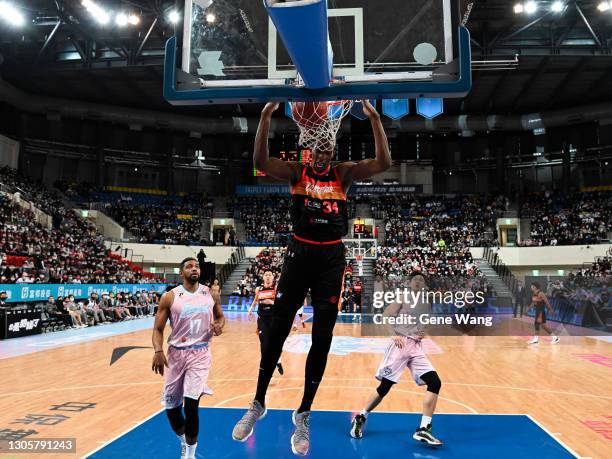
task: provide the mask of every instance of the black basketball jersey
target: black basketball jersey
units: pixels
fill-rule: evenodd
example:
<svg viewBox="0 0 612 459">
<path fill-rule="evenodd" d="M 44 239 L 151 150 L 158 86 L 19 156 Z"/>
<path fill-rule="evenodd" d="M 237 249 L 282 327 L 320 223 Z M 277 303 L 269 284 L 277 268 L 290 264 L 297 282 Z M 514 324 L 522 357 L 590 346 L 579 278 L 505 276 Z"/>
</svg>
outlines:
<svg viewBox="0 0 612 459">
<path fill-rule="evenodd" d="M 276 286 L 270 287 L 266 287 L 262 286 L 259 290 L 258 295 L 258 313 L 260 316 L 265 315 L 271 313 L 275 298 L 276 294 Z"/>
<path fill-rule="evenodd" d="M 346 193 L 343 188 L 335 167 L 330 167 L 324 174 L 317 174 L 310 165 L 303 166 L 301 178 L 291 187 L 292 201 L 291 215 L 294 233 L 298 238 L 302 238 L 309 241 L 324 242 L 340 240 L 348 231 L 348 219 L 346 201 Z"/>
</svg>

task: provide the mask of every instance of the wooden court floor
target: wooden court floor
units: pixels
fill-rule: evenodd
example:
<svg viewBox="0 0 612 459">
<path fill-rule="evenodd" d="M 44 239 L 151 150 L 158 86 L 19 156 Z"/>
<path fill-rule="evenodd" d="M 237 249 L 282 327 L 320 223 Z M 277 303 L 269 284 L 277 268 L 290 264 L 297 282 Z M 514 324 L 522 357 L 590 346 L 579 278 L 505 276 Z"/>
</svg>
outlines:
<svg viewBox="0 0 612 459">
<path fill-rule="evenodd" d="M 561 344 L 554 346 L 545 337 L 537 347 L 528 347 L 526 337 L 434 337 L 433 342 L 439 352 L 429 356 L 441 377 L 443 384 L 437 411 L 442 413 L 503 414 L 528 414 L 552 435 L 575 451 L 581 457 L 612 458 L 612 343 L 588 338 L 564 338 Z M 77 453 L 71 456 L 46 454 L 42 458 L 82 457 L 160 410 L 161 377 L 151 372 L 150 330 L 146 330 L 0 360 L 0 430 L 34 429 L 37 437 L 72 437 L 77 439 Z M 214 340 L 210 385 L 216 393 L 211 397 L 203 397 L 201 406 L 246 407 L 251 400 L 255 389 L 259 355 L 259 346 L 253 323 L 229 321 L 224 334 Z M 378 384 L 373 375 L 383 354 L 364 351 L 330 356 L 325 377 L 320 387 L 313 409 L 356 411 L 362 408 L 365 400 Z M 274 375 L 268 396 L 268 407 L 294 409 L 300 402 L 306 353 L 283 352 L 285 376 Z M 393 389 L 378 410 L 397 412 L 420 412 L 423 388 L 417 387 L 406 372 L 400 383 Z M 360 337 L 359 326 L 351 324 L 337 324 L 335 336 Z M 135 346 L 110 366 L 114 348 Z M 310 333 L 299 329 L 298 334 Z M 202 425 L 202 429 L 215 427 Z"/>
</svg>

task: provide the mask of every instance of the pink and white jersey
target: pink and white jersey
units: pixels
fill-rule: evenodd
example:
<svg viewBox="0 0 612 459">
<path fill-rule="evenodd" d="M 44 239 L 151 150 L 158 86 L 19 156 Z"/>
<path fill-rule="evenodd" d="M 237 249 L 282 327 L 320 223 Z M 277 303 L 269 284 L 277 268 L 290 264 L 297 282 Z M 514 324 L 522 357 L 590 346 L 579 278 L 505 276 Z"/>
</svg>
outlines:
<svg viewBox="0 0 612 459">
<path fill-rule="evenodd" d="M 185 289 L 181 284 L 170 291 L 174 293 L 174 299 L 170 309 L 170 323 L 172 331 L 168 339 L 168 345 L 178 348 L 186 348 L 203 344 L 209 342 L 213 335 L 213 328 L 212 330 L 214 300 L 208 287 L 200 285 L 195 293 L 191 293 Z"/>
</svg>

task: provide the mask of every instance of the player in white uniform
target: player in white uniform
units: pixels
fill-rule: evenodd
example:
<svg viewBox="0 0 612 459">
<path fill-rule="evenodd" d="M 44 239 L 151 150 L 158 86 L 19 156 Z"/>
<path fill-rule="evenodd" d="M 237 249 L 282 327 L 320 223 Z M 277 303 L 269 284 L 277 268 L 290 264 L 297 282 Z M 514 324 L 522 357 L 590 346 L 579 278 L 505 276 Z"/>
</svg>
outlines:
<svg viewBox="0 0 612 459">
<path fill-rule="evenodd" d="M 308 305 L 308 301 L 306 296 L 303 304 L 298 310 L 296 314 L 300 321 L 302 328 L 306 328 L 306 326 L 303 314 L 304 310 L 304 307 Z M 294 323 L 292 327 L 292 331 L 296 331 L 298 327 L 297 326 L 295 322 Z"/>
<path fill-rule="evenodd" d="M 381 382 L 375 393 L 371 396 L 363 410 L 352 419 L 350 435 L 354 438 L 362 438 L 363 430 L 368 414 L 378 406 L 394 384 L 398 383 L 404 370 L 408 367 L 415 382 L 419 385 L 428 385 L 423 402 L 423 413 L 420 426 L 412 436 L 416 440 L 434 446 L 442 445 L 441 441 L 433 436 L 431 423 L 441 385 L 440 379 L 436 371 L 422 349 L 422 339 L 426 333 L 422 325 L 397 325 L 392 328 L 395 334 L 377 371 L 376 378 Z M 418 315 L 430 311 L 430 306 L 426 303 L 422 302 L 414 306 L 406 304 L 394 304 L 387 307 L 383 316 L 412 316 L 418 319 Z M 410 287 L 413 292 L 425 291 L 425 282 L 423 276 L 415 274 L 410 283 Z"/>
<path fill-rule="evenodd" d="M 212 335 L 221 335 L 225 320 L 218 295 L 213 296 L 209 288 L 199 284 L 200 270 L 198 261 L 194 258 L 187 258 L 180 263 L 180 271 L 184 283 L 163 294 L 160 300 L 153 331 L 152 341 L 155 352 L 152 367 L 154 372 L 164 375 L 164 368 L 167 367 L 162 401 L 172 429 L 181 440 L 182 458 L 187 459 L 195 458 L 199 428 L 198 406 L 201 395 L 213 393 L 208 387 L 207 381 L 212 362 L 212 357 L 209 345 Z M 164 356 L 163 345 L 164 328 L 169 318 L 172 331 L 168 339 L 168 359 Z"/>
</svg>

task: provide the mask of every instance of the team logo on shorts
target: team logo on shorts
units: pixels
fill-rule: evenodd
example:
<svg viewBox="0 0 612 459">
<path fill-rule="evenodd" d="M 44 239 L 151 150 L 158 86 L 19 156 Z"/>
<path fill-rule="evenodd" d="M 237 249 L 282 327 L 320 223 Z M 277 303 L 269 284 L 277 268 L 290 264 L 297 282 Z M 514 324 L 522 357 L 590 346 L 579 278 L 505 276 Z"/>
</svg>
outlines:
<svg viewBox="0 0 612 459">
<path fill-rule="evenodd" d="M 283 294 L 283 292 L 277 292 L 276 297 L 277 298 L 281 298 Z"/>
<path fill-rule="evenodd" d="M 383 376 L 388 376 L 392 374 L 392 370 L 391 367 L 388 366 L 383 368 L 382 373 Z"/>
</svg>

